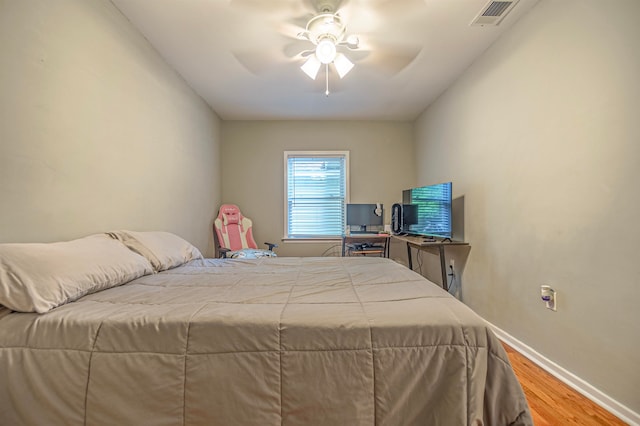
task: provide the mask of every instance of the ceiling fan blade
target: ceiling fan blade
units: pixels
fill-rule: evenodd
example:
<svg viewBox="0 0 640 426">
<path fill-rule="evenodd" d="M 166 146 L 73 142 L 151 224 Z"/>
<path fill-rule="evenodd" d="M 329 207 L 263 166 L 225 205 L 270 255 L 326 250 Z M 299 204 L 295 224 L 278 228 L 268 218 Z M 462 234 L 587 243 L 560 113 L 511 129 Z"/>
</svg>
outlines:
<svg viewBox="0 0 640 426">
<path fill-rule="evenodd" d="M 359 65 L 363 65 L 377 69 L 388 75 L 395 75 L 407 66 L 418 56 L 422 49 L 419 45 L 412 46 L 392 45 L 381 43 L 367 43 L 365 47 L 352 50 L 342 47 L 340 52 L 351 61 Z"/>
<path fill-rule="evenodd" d="M 309 9 L 307 5 L 300 1 L 282 0 L 229 0 L 229 6 L 239 11 L 266 19 L 272 19 L 285 20 L 291 17 L 314 11 Z"/>
<path fill-rule="evenodd" d="M 255 75 L 264 75 L 276 69 L 282 64 L 282 60 L 275 60 L 278 58 L 282 58 L 282 53 L 275 47 L 271 48 L 246 50 L 240 50 L 232 52 L 233 55 L 239 63 L 251 73 Z"/>
<path fill-rule="evenodd" d="M 305 31 L 306 21 L 300 24 L 301 19 L 293 19 L 288 22 L 284 22 L 278 25 L 278 29 L 279 33 L 288 37 L 292 39 L 298 39 L 298 34 L 299 34 Z"/>
<path fill-rule="evenodd" d="M 348 4 L 340 10 L 340 14 L 347 24 L 347 33 L 364 33 L 375 32 L 383 34 L 402 30 L 404 22 L 419 18 L 420 14 L 428 10 L 425 0 L 351 0 Z"/>
<path fill-rule="evenodd" d="M 283 52 L 286 57 L 291 58 L 301 55 L 304 57 L 309 55 L 307 54 L 302 54 L 305 52 L 309 52 L 314 53 L 314 46 L 311 42 L 304 40 L 297 40 L 287 44 L 283 48 Z"/>
<path fill-rule="evenodd" d="M 364 49 L 360 48 L 356 49 L 351 49 L 345 46 L 338 46 L 338 51 L 342 53 L 349 59 L 354 62 L 358 63 L 366 59 L 371 53 L 371 49 Z"/>
<path fill-rule="evenodd" d="M 416 46 L 378 46 L 369 51 L 369 53 L 359 64 L 372 68 L 376 71 L 384 74 L 390 76 L 396 75 L 413 62 L 420 53 L 423 48 Z"/>
</svg>

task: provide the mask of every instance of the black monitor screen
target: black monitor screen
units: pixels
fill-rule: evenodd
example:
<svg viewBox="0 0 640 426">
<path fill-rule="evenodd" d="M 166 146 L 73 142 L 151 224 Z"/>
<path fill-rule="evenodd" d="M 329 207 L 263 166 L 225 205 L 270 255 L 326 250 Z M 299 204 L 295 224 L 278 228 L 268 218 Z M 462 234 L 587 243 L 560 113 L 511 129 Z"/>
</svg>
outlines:
<svg viewBox="0 0 640 426">
<path fill-rule="evenodd" d="M 418 223 L 418 206 L 414 204 L 403 204 L 402 213 L 402 224 L 404 228 L 403 231 L 407 233 L 409 225 L 414 225 Z"/>
<path fill-rule="evenodd" d="M 381 204 L 378 213 L 380 214 L 376 214 L 377 204 L 347 204 L 346 209 L 346 225 L 350 227 L 360 227 L 359 230 L 366 231 L 368 227 L 374 226 L 379 227 L 383 226 L 383 213 L 382 215 L 383 208 Z"/>
</svg>

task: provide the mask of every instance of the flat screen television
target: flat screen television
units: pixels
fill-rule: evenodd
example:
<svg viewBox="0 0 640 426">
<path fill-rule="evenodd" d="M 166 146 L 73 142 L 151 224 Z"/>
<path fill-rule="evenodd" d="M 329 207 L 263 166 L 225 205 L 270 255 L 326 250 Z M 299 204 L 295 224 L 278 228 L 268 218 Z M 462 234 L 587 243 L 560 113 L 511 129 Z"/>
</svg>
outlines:
<svg viewBox="0 0 640 426">
<path fill-rule="evenodd" d="M 382 204 L 346 204 L 346 224 L 352 233 L 376 233 L 383 229 L 383 208 Z"/>
<path fill-rule="evenodd" d="M 403 232 L 414 235 L 428 236 L 448 238 L 452 238 L 452 212 L 451 208 L 452 200 L 452 182 L 448 182 L 438 184 L 414 188 L 403 191 L 403 205 L 413 205 L 415 217 L 405 223 L 403 227 Z M 403 206 L 403 213 L 406 208 Z"/>
</svg>

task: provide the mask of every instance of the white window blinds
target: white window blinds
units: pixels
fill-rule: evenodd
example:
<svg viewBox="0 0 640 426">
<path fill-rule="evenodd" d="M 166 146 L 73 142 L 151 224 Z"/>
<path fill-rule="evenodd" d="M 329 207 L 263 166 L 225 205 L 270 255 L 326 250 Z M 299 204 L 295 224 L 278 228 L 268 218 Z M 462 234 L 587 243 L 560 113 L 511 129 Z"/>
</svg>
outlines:
<svg viewBox="0 0 640 426">
<path fill-rule="evenodd" d="M 347 201 L 348 175 L 348 152 L 312 153 L 301 153 L 285 152 L 286 168 L 286 217 L 285 222 L 286 238 L 321 238 L 340 237 L 343 233 L 345 220 L 345 205 Z"/>
</svg>

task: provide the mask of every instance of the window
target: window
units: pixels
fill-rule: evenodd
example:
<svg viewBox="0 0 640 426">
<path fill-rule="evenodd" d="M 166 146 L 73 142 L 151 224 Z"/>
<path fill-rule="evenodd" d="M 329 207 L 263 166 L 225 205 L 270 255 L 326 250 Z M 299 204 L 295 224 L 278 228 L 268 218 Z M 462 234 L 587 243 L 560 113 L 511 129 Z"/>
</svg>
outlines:
<svg viewBox="0 0 640 426">
<path fill-rule="evenodd" d="M 338 238 L 343 234 L 345 219 L 345 206 L 348 201 L 348 180 L 349 160 L 348 151 L 328 152 L 301 152 L 285 151 L 285 239 L 305 239 Z"/>
</svg>

